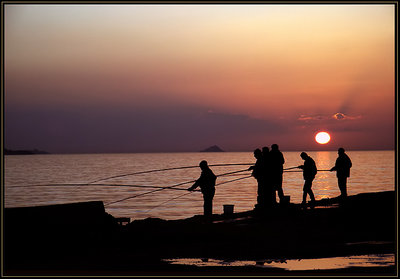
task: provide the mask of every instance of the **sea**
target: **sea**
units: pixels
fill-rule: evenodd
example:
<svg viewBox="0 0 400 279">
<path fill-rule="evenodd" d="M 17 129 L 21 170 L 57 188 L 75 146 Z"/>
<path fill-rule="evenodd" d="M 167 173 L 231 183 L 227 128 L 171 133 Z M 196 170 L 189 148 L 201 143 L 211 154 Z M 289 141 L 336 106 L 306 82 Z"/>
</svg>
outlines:
<svg viewBox="0 0 400 279">
<path fill-rule="evenodd" d="M 257 197 L 257 183 L 248 170 L 249 166 L 255 162 L 252 152 L 220 152 L 210 153 L 200 152 L 198 153 L 143 153 L 121 154 L 63 154 L 27 155 L 7 155 L 4 159 L 4 206 L 8 208 L 60 204 L 91 201 L 103 201 L 106 212 L 116 217 L 128 217 L 132 220 L 143 219 L 151 217 L 174 220 L 203 214 L 203 201 L 201 192 L 186 191 L 200 175 L 201 171 L 197 164 L 205 159 L 218 177 L 212 212 L 218 214 L 223 213 L 224 205 L 233 205 L 235 213 L 254 209 Z M 346 151 L 353 163 L 348 181 L 348 194 L 353 195 L 370 192 L 391 191 L 395 190 L 395 150 L 387 151 Z M 308 154 L 315 160 L 318 171 L 312 187 L 316 200 L 340 196 L 340 192 L 337 183 L 336 173 L 328 170 L 334 166 L 338 153 L 334 151 L 309 151 Z M 302 199 L 302 191 L 304 182 L 301 170 L 294 167 L 304 164 L 299 152 L 283 152 L 285 160 L 284 168 L 289 170 L 285 171 L 283 177 L 283 188 L 285 196 L 290 196 L 290 203 L 300 203 Z"/>
</svg>

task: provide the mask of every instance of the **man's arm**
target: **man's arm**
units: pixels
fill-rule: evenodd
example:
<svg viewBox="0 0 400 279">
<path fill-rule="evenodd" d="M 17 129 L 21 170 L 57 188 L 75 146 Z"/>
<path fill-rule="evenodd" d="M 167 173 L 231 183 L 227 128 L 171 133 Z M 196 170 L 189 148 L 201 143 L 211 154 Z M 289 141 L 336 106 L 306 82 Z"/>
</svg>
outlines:
<svg viewBox="0 0 400 279">
<path fill-rule="evenodd" d="M 198 187 L 199 185 L 199 180 L 201 179 L 198 179 L 192 186 L 187 189 L 188 191 L 192 191 Z"/>
</svg>

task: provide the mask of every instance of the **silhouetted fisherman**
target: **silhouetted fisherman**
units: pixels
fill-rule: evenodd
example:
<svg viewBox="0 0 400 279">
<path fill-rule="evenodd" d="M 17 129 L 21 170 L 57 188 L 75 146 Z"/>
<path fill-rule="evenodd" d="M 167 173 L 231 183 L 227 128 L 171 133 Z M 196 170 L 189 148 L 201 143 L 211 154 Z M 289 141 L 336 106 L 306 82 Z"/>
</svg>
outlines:
<svg viewBox="0 0 400 279">
<path fill-rule="evenodd" d="M 338 186 L 340 190 L 341 194 L 341 197 L 347 197 L 347 178 L 350 177 L 350 168 L 352 167 L 352 163 L 350 159 L 343 148 L 339 148 L 338 151 L 338 157 L 337 159 L 334 167 L 332 167 L 330 171 L 336 171 L 336 173 L 338 180 Z"/>
<path fill-rule="evenodd" d="M 276 203 L 276 191 L 278 191 L 278 195 L 281 203 L 284 199 L 284 195 L 282 187 L 283 179 L 283 165 L 285 162 L 283 155 L 279 148 L 277 144 L 273 144 L 272 146 L 271 144 L 271 151 L 269 152 L 271 176 L 271 181 L 273 189 L 274 200 Z"/>
<path fill-rule="evenodd" d="M 256 208 L 260 209 L 264 207 L 265 206 L 265 202 L 264 197 L 265 199 L 264 190 L 265 171 L 262 151 L 260 149 L 256 149 L 255 151 L 254 149 L 254 157 L 256 158 L 256 162 L 254 166 L 250 166 L 248 170 L 252 170 L 252 176 L 256 179 L 258 184 L 257 193 L 257 203 Z"/>
<path fill-rule="evenodd" d="M 215 175 L 209 167 L 207 161 L 203 160 L 204 161 L 201 161 L 199 165 L 202 171 L 200 176 L 193 185 L 187 190 L 192 191 L 195 189 L 199 186 L 203 195 L 204 205 L 203 204 L 204 211 L 204 215 L 207 216 L 211 216 L 212 214 L 212 203 L 215 192 L 216 177 Z"/>
<path fill-rule="evenodd" d="M 264 182 L 263 180 L 264 186 L 263 185 L 264 190 L 263 191 L 264 197 L 263 199 L 267 208 L 270 207 L 274 206 L 276 203 L 275 193 L 271 181 L 271 171 L 269 152 L 269 148 L 265 146 L 265 147 L 262 148 L 263 161 L 264 165 Z"/>
<path fill-rule="evenodd" d="M 306 200 L 307 194 L 309 195 L 311 200 L 310 202 L 311 206 L 314 206 L 315 202 L 315 198 L 312 189 L 312 182 L 317 174 L 317 170 L 315 162 L 307 153 L 303 152 L 300 155 L 301 157 L 304 161 L 304 165 L 298 166 L 298 168 L 303 169 L 303 177 L 305 181 L 304 183 L 303 190 L 303 196 L 302 205 L 305 206 L 306 204 Z"/>
</svg>

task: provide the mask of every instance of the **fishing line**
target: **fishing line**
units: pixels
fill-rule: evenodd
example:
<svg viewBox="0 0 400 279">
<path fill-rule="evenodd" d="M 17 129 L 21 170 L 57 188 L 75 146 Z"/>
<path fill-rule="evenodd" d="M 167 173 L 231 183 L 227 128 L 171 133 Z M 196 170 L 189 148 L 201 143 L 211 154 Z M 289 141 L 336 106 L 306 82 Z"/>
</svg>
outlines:
<svg viewBox="0 0 400 279">
<path fill-rule="evenodd" d="M 43 184 L 37 185 L 18 185 L 10 186 L 8 187 L 16 188 L 37 187 L 51 187 L 55 186 L 60 187 L 81 186 L 91 186 L 110 187 L 123 187 L 144 188 L 152 188 L 163 189 L 169 186 L 159 186 L 143 185 L 139 185 L 127 184 L 129 185 L 123 184 Z M 168 189 L 175 190 L 186 190 L 188 189 L 180 188 L 174 188 L 172 187 Z M 186 182 L 188 183 L 192 182 L 191 180 L 190 182 Z"/>
<path fill-rule="evenodd" d="M 178 186 L 182 185 L 196 182 L 198 180 L 194 180 L 190 181 L 181 183 L 166 187 L 164 187 L 143 193 L 128 197 L 115 201 L 108 203 L 105 204 L 105 206 L 109 206 L 108 205 L 120 202 L 130 199 L 149 194 L 159 191 L 172 188 Z M 247 176 L 249 177 L 244 177 L 236 179 L 229 181 L 224 182 L 217 185 L 225 184 L 226 183 L 235 181 L 246 178 L 250 177 L 252 176 Z M 232 172 L 219 175 L 220 176 L 238 172 L 242 172 L 246 170 L 239 170 L 241 171 Z"/>
<path fill-rule="evenodd" d="M 130 199 L 149 194 L 159 191 L 167 189 L 170 189 L 174 187 L 182 185 L 196 182 L 198 180 L 194 180 L 190 181 L 181 183 L 166 187 L 164 187 L 154 190 L 143 193 L 128 197 L 115 201 L 108 203 L 105 204 L 105 206 L 109 206 L 108 205 L 120 202 Z M 240 171 L 231 172 L 219 175 L 220 176 L 222 176 L 235 173 L 246 171 L 247 170 L 238 170 Z M 226 182 L 220 184 L 222 184 L 227 183 L 232 181 L 228 181 Z M 244 178 L 238 178 L 240 179 L 231 180 L 234 181 Z"/>
<path fill-rule="evenodd" d="M 148 194 L 163 190 L 178 186 L 186 184 L 195 182 L 197 180 L 193 180 L 191 181 L 185 182 L 169 186 L 160 188 L 161 189 L 157 189 L 143 193 L 128 197 L 115 201 L 105 204 L 105 206 L 123 201 L 134 198 Z"/>
<path fill-rule="evenodd" d="M 127 176 L 131 176 L 136 175 L 149 173 L 156 172 L 172 170 L 186 169 L 193 168 L 198 168 L 199 166 L 197 165 L 195 166 L 187 166 L 171 168 L 158 169 L 145 171 L 138 172 L 120 175 L 113 176 L 100 179 L 90 182 L 88 182 L 88 184 L 92 184 L 98 182 L 115 178 L 118 178 Z M 233 163 L 229 164 L 217 164 L 209 165 L 210 167 L 219 166 L 231 166 L 248 165 L 252 165 L 254 164 L 246 163 Z"/>
<path fill-rule="evenodd" d="M 90 186 L 113 187 L 123 187 L 144 188 L 149 188 L 164 189 L 166 188 L 174 190 L 186 190 L 188 189 L 180 188 L 175 188 L 172 186 L 159 186 L 147 185 L 125 184 L 112 184 L 108 183 L 104 184 L 77 183 L 67 183 L 63 184 L 42 184 L 20 185 L 11 185 L 7 187 L 16 188 L 39 187 L 60 187 L 79 186 L 77 187 L 86 186 Z M 217 176 L 217 177 L 224 176 L 239 176 L 248 175 L 244 173 L 242 174 L 238 172 L 243 172 L 248 170 L 246 168 L 245 170 L 241 170 L 232 172 L 225 173 L 218 175 Z M 283 172 L 303 172 L 303 170 L 293 171 L 286 171 L 286 170 Z M 181 185 L 189 183 L 194 182 L 193 180 L 186 182 L 182 182 L 184 183 L 179 185 Z M 317 170 L 320 171 L 331 171 L 329 170 Z"/>
<path fill-rule="evenodd" d="M 299 170 L 297 171 L 283 171 L 286 172 L 303 172 L 303 170 Z M 317 170 L 318 172 L 327 171 L 331 171 L 329 170 Z"/>
<path fill-rule="evenodd" d="M 75 186 L 79 187 L 86 186 L 95 186 L 116 187 L 125 187 L 148 188 L 154 188 L 157 190 L 154 190 L 132 196 L 113 202 L 105 204 L 105 205 L 109 205 L 118 202 L 137 197 L 141 196 L 155 192 L 167 189 L 176 190 L 182 190 L 186 191 L 187 189 L 180 188 L 176 188 L 174 187 L 186 184 L 193 183 L 197 180 L 190 180 L 192 181 L 188 181 L 169 186 L 161 187 L 163 186 L 158 186 L 136 185 L 113 184 L 94 184 L 88 183 L 80 184 L 74 183 L 76 184 L 49 184 L 27 185 L 21 185 L 9 186 L 14 188 L 31 187 L 52 187 L 56 186 L 61 187 Z M 241 172 L 245 171 L 247 170 L 240 170 L 238 171 L 230 172 L 221 174 L 216 176 L 221 176 L 230 175 Z M 194 190 L 197 191 L 199 190 Z"/>
<path fill-rule="evenodd" d="M 186 195 L 192 194 L 194 192 L 190 192 L 183 194 L 170 199 L 150 209 L 145 212 L 146 213 L 147 213 L 158 207 L 159 207 L 173 200 L 177 199 Z"/>
<path fill-rule="evenodd" d="M 240 170 L 231 172 L 225 173 L 218 175 L 216 175 L 217 177 L 229 175 L 234 174 L 241 172 L 248 171 L 248 169 L 243 169 L 245 170 Z"/>
<path fill-rule="evenodd" d="M 284 171 L 298 168 L 297 165 L 296 167 L 292 167 L 283 169 Z"/>
<path fill-rule="evenodd" d="M 225 175 L 228 177 L 241 176 L 245 176 L 249 174 L 246 173 L 236 173 L 238 174 L 233 174 Z"/>
<path fill-rule="evenodd" d="M 146 213 L 150 212 L 150 211 L 167 203 L 173 200 L 177 199 L 186 195 L 192 194 L 193 192 L 192 190 L 191 192 L 180 195 L 170 199 L 152 208 L 145 212 Z M 228 181 L 217 184 L 215 185 L 217 186 L 231 182 L 232 182 L 252 177 L 253 176 L 246 176 L 248 177 L 244 177 Z"/>
<path fill-rule="evenodd" d="M 243 177 L 227 181 L 217 184 L 215 185 L 217 186 L 231 182 L 232 182 L 248 178 L 253 177 L 251 175 L 249 176 Z"/>
</svg>

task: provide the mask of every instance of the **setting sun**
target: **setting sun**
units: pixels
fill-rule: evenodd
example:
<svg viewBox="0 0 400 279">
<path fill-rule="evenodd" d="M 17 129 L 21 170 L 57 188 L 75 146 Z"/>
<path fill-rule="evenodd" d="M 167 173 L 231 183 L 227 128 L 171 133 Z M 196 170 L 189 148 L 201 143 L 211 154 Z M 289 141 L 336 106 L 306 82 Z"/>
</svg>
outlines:
<svg viewBox="0 0 400 279">
<path fill-rule="evenodd" d="M 327 144 L 330 140 L 331 139 L 330 135 L 326 132 L 320 132 L 316 134 L 315 139 L 317 143 L 322 144 Z"/>
</svg>

